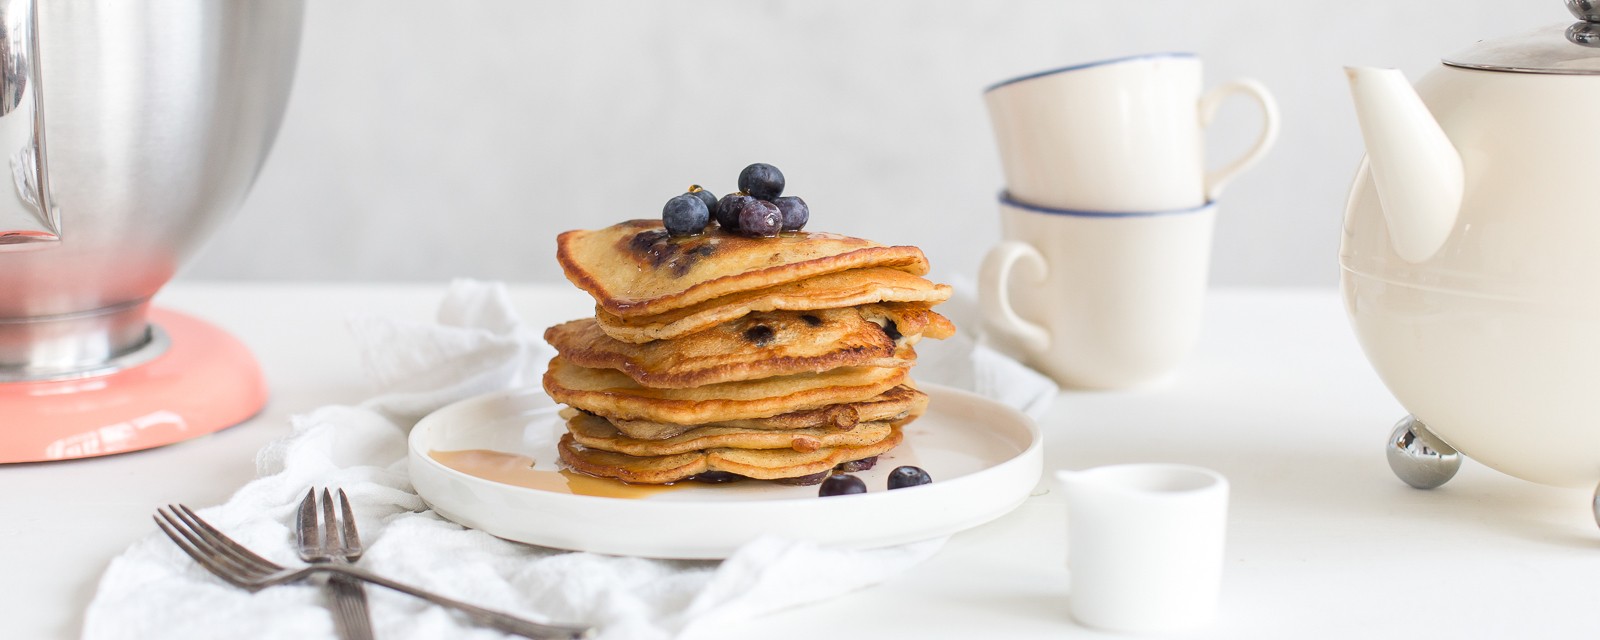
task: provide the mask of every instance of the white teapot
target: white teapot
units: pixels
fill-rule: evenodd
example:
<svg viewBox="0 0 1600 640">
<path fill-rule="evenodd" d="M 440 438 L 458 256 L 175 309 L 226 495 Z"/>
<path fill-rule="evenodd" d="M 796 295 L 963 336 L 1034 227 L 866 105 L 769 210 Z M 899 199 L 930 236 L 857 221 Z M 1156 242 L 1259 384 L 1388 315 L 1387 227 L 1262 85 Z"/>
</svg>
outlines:
<svg viewBox="0 0 1600 640">
<path fill-rule="evenodd" d="M 1595 487 L 1600 481 L 1600 200 L 1592 190 L 1600 176 L 1600 159 L 1582 123 L 1591 110 L 1600 110 L 1600 41 L 1600 11 L 1591 0 L 1567 0 L 1580 21 L 1509 38 L 1483 41 L 1451 56 L 1413 88 L 1396 69 L 1351 68 L 1348 73 L 1368 155 L 1359 170 L 1348 201 L 1340 259 L 1344 302 L 1362 347 L 1383 381 L 1412 416 L 1402 421 L 1390 439 L 1390 462 L 1399 476 L 1425 489 L 1447 481 L 1459 463 L 1454 450 L 1513 476 L 1551 485 Z"/>
</svg>

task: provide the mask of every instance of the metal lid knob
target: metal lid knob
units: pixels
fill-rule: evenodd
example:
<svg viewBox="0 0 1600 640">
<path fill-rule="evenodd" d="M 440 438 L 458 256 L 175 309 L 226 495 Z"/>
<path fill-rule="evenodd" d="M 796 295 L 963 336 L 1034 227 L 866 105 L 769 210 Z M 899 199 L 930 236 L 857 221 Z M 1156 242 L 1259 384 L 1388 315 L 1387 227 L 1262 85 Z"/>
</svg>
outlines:
<svg viewBox="0 0 1600 640">
<path fill-rule="evenodd" d="M 1545 27 L 1520 35 L 1484 40 L 1443 59 L 1445 65 L 1491 71 L 1567 75 L 1600 75 L 1600 0 L 1565 0 L 1568 9 L 1579 21 Z"/>
<path fill-rule="evenodd" d="M 1592 0 L 1566 0 L 1566 4 L 1573 16 L 1580 20 L 1592 23 L 1600 23 L 1600 4 Z"/>
</svg>

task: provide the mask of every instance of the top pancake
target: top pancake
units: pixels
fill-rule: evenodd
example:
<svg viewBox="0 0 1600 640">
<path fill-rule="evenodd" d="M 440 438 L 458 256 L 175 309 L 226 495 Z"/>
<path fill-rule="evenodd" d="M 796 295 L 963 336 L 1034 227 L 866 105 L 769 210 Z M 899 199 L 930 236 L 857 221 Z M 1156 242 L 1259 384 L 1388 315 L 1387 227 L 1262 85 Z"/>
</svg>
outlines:
<svg viewBox="0 0 1600 640">
<path fill-rule="evenodd" d="M 633 220 L 595 231 L 575 230 L 559 235 L 557 256 L 567 278 L 594 298 L 601 309 L 620 317 L 653 315 L 745 291 L 766 288 L 834 272 L 872 267 L 889 267 L 917 275 L 928 273 L 928 262 L 919 248 L 907 246 L 884 246 L 870 241 L 836 234 L 803 231 L 785 233 L 776 238 L 747 238 L 713 227 L 700 236 L 669 237 L 659 220 Z"/>
</svg>

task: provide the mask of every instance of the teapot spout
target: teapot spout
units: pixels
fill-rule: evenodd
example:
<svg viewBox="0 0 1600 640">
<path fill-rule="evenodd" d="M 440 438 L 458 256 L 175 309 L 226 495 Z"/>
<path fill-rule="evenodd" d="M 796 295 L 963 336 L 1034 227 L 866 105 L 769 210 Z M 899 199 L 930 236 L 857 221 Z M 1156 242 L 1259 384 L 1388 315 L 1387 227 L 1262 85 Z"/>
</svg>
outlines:
<svg viewBox="0 0 1600 640">
<path fill-rule="evenodd" d="M 1454 228 L 1464 192 L 1464 177 L 1461 157 L 1431 113 L 1401 72 L 1394 69 L 1346 67 L 1346 71 L 1368 155 L 1367 162 L 1384 214 L 1394 249 L 1403 259 L 1413 263 L 1425 261 L 1439 251 Z"/>
</svg>

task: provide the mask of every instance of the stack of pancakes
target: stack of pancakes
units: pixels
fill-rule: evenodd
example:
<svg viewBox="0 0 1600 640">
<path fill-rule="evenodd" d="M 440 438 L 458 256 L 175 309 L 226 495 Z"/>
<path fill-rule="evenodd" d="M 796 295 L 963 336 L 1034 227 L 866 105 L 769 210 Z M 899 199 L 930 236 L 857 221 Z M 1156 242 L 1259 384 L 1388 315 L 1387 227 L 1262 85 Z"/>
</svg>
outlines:
<svg viewBox="0 0 1600 640">
<path fill-rule="evenodd" d="M 562 459 L 573 470 L 632 483 L 669 483 L 687 479 L 714 481 L 743 477 L 803 484 L 819 482 L 835 469 L 862 470 L 901 441 L 900 427 L 921 414 L 928 401 L 907 376 L 917 357 L 912 347 L 921 337 L 946 338 L 955 327 L 929 307 L 949 298 L 950 287 L 926 281 L 927 260 L 917 247 L 889 246 L 829 233 L 793 232 L 774 238 L 747 238 L 712 228 L 697 237 L 669 237 L 658 220 L 634 220 L 596 231 L 569 231 L 558 238 L 558 258 L 568 279 L 596 299 L 596 315 L 548 328 L 544 337 L 558 351 L 542 381 L 545 389 L 564 409 L 568 431 L 558 445 Z"/>
</svg>

